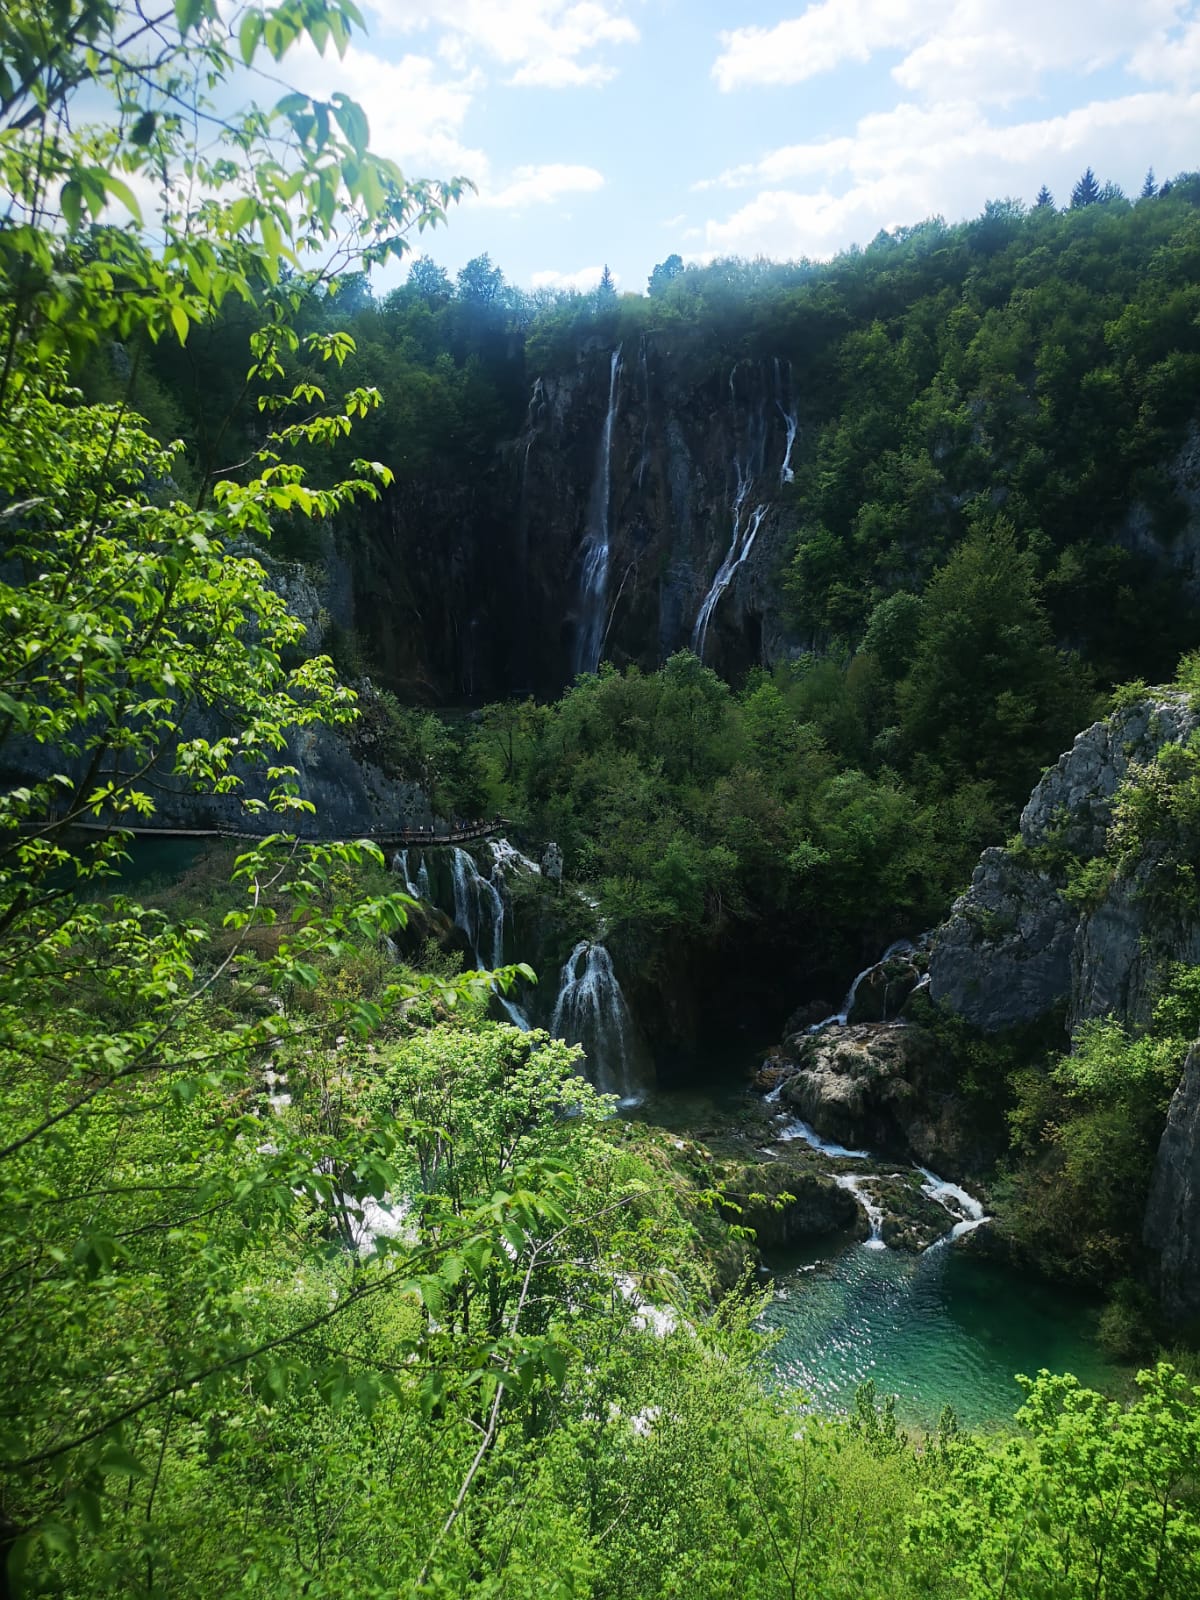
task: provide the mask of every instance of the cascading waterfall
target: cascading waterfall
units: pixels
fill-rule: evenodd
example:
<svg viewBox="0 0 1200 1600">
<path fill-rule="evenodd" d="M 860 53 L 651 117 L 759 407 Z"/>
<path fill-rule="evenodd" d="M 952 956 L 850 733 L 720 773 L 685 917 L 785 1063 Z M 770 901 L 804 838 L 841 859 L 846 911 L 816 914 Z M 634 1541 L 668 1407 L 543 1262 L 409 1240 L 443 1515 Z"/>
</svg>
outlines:
<svg viewBox="0 0 1200 1600">
<path fill-rule="evenodd" d="M 454 847 L 452 857 L 452 873 L 454 892 L 454 922 L 468 937 L 478 969 L 503 965 L 505 904 L 497 886 L 480 873 L 473 857 L 467 851 Z M 482 941 L 490 932 L 491 950 L 485 954 Z"/>
<path fill-rule="evenodd" d="M 703 659 L 708 629 L 715 608 L 737 573 L 749 558 L 768 509 L 766 500 L 750 505 L 752 489 L 764 475 L 768 431 L 766 400 L 762 397 L 750 412 L 742 443 L 734 452 L 734 492 L 731 506 L 732 528 L 730 544 L 699 610 L 692 633 L 691 646 L 694 653 Z M 739 408 L 736 380 L 738 368 L 736 364 L 730 373 L 729 388 L 735 423 Z M 784 460 L 790 473 L 790 438 Z"/>
<path fill-rule="evenodd" d="M 922 1192 L 945 1210 L 953 1221 L 949 1231 L 927 1248 L 932 1249 L 944 1245 L 973 1230 L 989 1219 L 981 1203 L 960 1186 L 941 1178 L 925 1166 L 915 1166 L 922 1179 Z M 873 1248 L 885 1248 L 882 1236 L 883 1211 L 865 1186 L 888 1176 L 901 1177 L 899 1173 L 866 1174 L 835 1172 L 829 1174 L 839 1186 L 853 1193 L 866 1214 L 871 1234 L 865 1243 Z M 822 1138 L 809 1124 L 799 1119 L 791 1119 L 776 1135 L 783 1142 L 801 1139 L 821 1154 L 846 1159 L 875 1160 L 870 1151 L 850 1149 Z"/>
<path fill-rule="evenodd" d="M 798 429 L 798 421 L 795 407 L 790 398 L 792 369 L 789 361 L 787 384 L 783 379 L 780 360 L 776 356 L 774 363 L 776 405 L 783 419 L 786 430 L 785 450 L 779 480 L 781 487 L 794 482 L 795 474 L 790 464 Z"/>
<path fill-rule="evenodd" d="M 644 410 L 644 416 L 639 461 L 637 471 L 637 487 L 640 493 L 642 489 L 644 473 L 649 460 L 650 388 L 648 365 L 647 340 L 644 332 L 639 339 L 638 361 L 642 382 L 642 399 Z"/>
<path fill-rule="evenodd" d="M 744 529 L 741 525 L 741 514 L 745 493 L 739 490 L 740 500 L 735 500 L 733 537 L 728 551 L 701 606 L 692 635 L 692 651 L 703 660 L 707 633 L 713 611 L 738 570 L 748 558 L 767 511 L 765 503 L 754 507 Z M 745 492 L 750 487 L 747 481 Z"/>
<path fill-rule="evenodd" d="M 856 974 L 839 1011 L 811 1025 L 807 1030 L 811 1035 L 820 1032 L 832 1025 L 847 1025 L 849 1015 L 854 1005 L 860 985 L 875 969 L 899 954 L 912 954 L 916 948 L 912 941 L 901 937 L 888 946 L 883 955 Z"/>
<path fill-rule="evenodd" d="M 577 944 L 562 969 L 559 990 L 550 1027 L 551 1034 L 569 1043 L 582 1044 L 587 1058 L 590 1079 L 601 1092 L 617 1095 L 622 1104 L 636 1104 L 643 1094 L 637 1071 L 638 1046 L 634 1022 L 614 971 L 610 954 L 604 945 L 584 940 Z"/>
<path fill-rule="evenodd" d="M 958 1219 L 948 1234 L 937 1244 L 945 1244 L 975 1229 L 988 1219 L 981 1203 L 960 1186 L 941 1179 L 926 1167 L 917 1167 L 924 1181 L 922 1187 L 924 1193 Z"/>
<path fill-rule="evenodd" d="M 864 1185 L 871 1180 L 857 1174 L 836 1173 L 832 1175 L 838 1186 L 851 1192 L 862 1207 L 867 1217 L 870 1231 L 864 1247 L 874 1249 L 886 1249 L 882 1236 L 883 1210 L 872 1197 Z"/>
<path fill-rule="evenodd" d="M 393 858 L 392 865 L 392 870 L 403 879 L 406 893 L 414 899 L 422 898 L 420 889 L 413 881 L 410 875 L 407 849 L 400 849 Z M 424 865 L 422 861 L 421 871 L 424 871 Z"/>
<path fill-rule="evenodd" d="M 589 507 L 587 528 L 582 548 L 578 631 L 574 667 L 576 672 L 595 672 L 598 667 L 605 634 L 610 548 L 611 461 L 613 436 L 618 407 L 621 367 L 621 348 L 619 344 L 611 355 L 608 403 L 599 446 L 595 478 Z"/>
</svg>

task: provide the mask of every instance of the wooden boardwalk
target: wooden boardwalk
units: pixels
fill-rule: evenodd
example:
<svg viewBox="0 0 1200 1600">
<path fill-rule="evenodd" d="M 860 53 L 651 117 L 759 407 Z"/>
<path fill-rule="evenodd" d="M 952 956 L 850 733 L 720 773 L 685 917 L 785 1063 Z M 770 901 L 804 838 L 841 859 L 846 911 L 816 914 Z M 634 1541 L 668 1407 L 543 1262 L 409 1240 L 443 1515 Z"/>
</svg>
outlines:
<svg viewBox="0 0 1200 1600">
<path fill-rule="evenodd" d="M 404 848 L 419 845 L 426 847 L 472 843 L 499 834 L 512 826 L 504 817 L 484 821 L 409 829 L 383 829 L 328 835 L 299 833 L 286 835 L 296 838 L 299 843 L 327 844 L 355 838 L 367 838 L 382 848 Z M 122 832 L 140 839 L 225 839 L 254 842 L 268 836 L 265 832 L 252 832 L 223 828 L 127 826 L 118 823 L 72 822 L 66 825 L 73 830 L 100 833 Z M 278 834 L 287 834 L 287 830 L 280 828 Z"/>
</svg>

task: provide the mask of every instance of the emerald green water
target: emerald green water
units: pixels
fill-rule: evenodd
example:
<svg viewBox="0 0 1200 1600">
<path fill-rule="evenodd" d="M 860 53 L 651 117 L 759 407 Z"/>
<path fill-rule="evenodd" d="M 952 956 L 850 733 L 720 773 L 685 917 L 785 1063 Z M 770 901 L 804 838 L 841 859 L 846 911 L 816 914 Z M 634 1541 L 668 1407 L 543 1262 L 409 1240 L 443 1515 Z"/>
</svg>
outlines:
<svg viewBox="0 0 1200 1600">
<path fill-rule="evenodd" d="M 939 1245 L 919 1256 L 851 1244 L 823 1263 L 797 1256 L 773 1264 L 774 1295 L 763 1321 L 782 1335 L 771 1356 L 779 1384 L 802 1391 L 811 1410 L 848 1410 L 858 1385 L 872 1378 L 880 1395 L 896 1394 L 898 1416 L 907 1426 L 933 1427 L 943 1406 L 949 1403 L 962 1424 L 979 1429 L 1008 1422 L 1023 1397 L 1012 1375 L 1047 1370 L 1073 1372 L 1084 1384 L 1115 1394 L 1129 1381 L 1125 1370 L 1107 1361 L 1091 1340 L 1095 1311 L 1072 1295 Z"/>
<path fill-rule="evenodd" d="M 776 1382 L 801 1392 L 810 1410 L 848 1411 L 858 1385 L 873 1378 L 879 1396 L 895 1394 L 900 1421 L 913 1428 L 932 1428 L 948 1403 L 963 1426 L 982 1429 L 1009 1424 L 1023 1397 L 1013 1375 L 1070 1371 L 1087 1385 L 1118 1396 L 1130 1387 L 1131 1371 L 1106 1359 L 1094 1341 L 1097 1307 L 1069 1290 L 1028 1278 L 941 1242 L 920 1255 L 862 1245 L 846 1234 L 812 1240 L 788 1254 L 773 1254 L 767 1262 L 773 1296 L 762 1323 L 781 1336 L 770 1354 Z M 633 1115 L 671 1131 L 706 1139 L 719 1129 L 752 1129 L 763 1102 L 730 1072 L 726 1057 L 723 1079 L 654 1095 Z"/>
</svg>

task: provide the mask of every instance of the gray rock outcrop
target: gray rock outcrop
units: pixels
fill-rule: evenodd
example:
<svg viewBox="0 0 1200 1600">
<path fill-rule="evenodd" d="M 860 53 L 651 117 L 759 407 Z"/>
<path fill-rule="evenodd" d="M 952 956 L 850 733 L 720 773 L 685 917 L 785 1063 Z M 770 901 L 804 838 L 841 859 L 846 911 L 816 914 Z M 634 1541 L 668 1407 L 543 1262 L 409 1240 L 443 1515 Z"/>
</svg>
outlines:
<svg viewBox="0 0 1200 1600">
<path fill-rule="evenodd" d="M 1035 1022 L 1060 1008 L 1070 1028 L 1091 1017 L 1114 1014 L 1124 1021 L 1144 1021 L 1152 999 L 1155 972 L 1164 960 L 1195 959 L 1200 949 L 1200 931 L 1186 927 L 1160 932 L 1155 951 L 1147 948 L 1147 914 L 1141 893 L 1147 862 L 1116 878 L 1098 904 L 1083 910 L 1064 897 L 1067 859 L 1092 860 L 1104 850 L 1116 793 L 1133 766 L 1150 762 L 1166 743 L 1185 740 L 1200 724 L 1183 692 L 1158 691 L 1079 734 L 1072 747 L 1040 780 L 1022 814 L 1017 846 L 983 852 L 969 890 L 955 902 L 948 920 L 934 935 L 930 964 L 930 995 L 988 1033 Z"/>
<path fill-rule="evenodd" d="M 1188 1052 L 1181 1082 L 1173 1097 L 1157 1157 L 1143 1226 L 1143 1241 L 1156 1256 L 1158 1288 L 1164 1312 L 1174 1324 L 1200 1324 L 1200 1042 Z"/>
</svg>

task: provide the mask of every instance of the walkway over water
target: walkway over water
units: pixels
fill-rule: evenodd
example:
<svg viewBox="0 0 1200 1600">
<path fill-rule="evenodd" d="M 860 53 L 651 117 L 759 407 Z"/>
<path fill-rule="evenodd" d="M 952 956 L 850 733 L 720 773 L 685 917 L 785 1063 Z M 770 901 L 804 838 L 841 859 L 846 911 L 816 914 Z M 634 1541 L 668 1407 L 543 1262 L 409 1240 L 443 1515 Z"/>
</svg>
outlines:
<svg viewBox="0 0 1200 1600">
<path fill-rule="evenodd" d="M 499 817 L 486 820 L 437 824 L 423 827 L 342 832 L 338 834 L 292 833 L 281 827 L 276 834 L 294 838 L 300 843 L 326 844 L 351 839 L 367 839 L 383 848 L 398 848 L 422 845 L 427 847 L 466 844 L 501 834 L 513 825 L 506 819 Z M 121 831 L 136 838 L 261 840 L 269 834 L 228 828 L 128 826 L 118 823 L 72 823 L 68 824 L 72 830 L 107 834 Z"/>
</svg>

